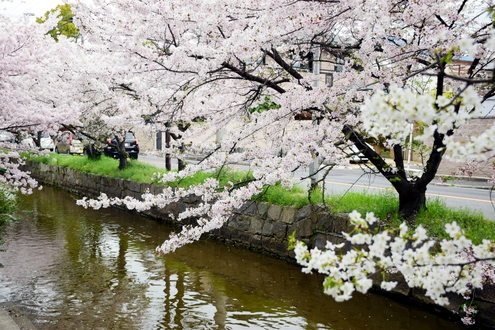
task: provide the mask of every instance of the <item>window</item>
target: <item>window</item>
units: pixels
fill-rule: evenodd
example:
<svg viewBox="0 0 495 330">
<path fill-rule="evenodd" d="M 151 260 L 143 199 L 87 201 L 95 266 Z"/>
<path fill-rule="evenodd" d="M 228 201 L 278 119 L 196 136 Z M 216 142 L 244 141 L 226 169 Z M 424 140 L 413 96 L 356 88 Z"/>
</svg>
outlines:
<svg viewBox="0 0 495 330">
<path fill-rule="evenodd" d="M 332 87 L 333 85 L 333 74 L 331 73 L 326 73 L 325 76 L 325 85 L 328 87 Z"/>
</svg>

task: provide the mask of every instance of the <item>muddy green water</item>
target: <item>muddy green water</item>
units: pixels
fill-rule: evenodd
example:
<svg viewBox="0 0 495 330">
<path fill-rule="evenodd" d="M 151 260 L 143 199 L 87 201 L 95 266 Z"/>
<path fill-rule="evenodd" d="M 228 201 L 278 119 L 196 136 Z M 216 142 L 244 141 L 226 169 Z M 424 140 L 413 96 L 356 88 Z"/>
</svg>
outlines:
<svg viewBox="0 0 495 330">
<path fill-rule="evenodd" d="M 298 266 L 273 258 L 210 240 L 203 240 L 164 257 L 154 256 L 154 248 L 162 242 L 174 228 L 143 217 L 116 209 L 86 210 L 75 205 L 74 198 L 62 190 L 46 187 L 40 192 L 22 197 L 18 222 L 8 230 L 8 242 L 0 247 L 7 250 L 0 253 L 0 262 L 6 266 L 0 269 L 0 302 L 12 301 L 20 307 L 40 329 L 295 329 L 462 329 L 460 325 L 424 310 L 377 295 L 356 295 L 350 302 L 338 303 L 322 293 L 322 276 L 303 274 Z"/>
</svg>

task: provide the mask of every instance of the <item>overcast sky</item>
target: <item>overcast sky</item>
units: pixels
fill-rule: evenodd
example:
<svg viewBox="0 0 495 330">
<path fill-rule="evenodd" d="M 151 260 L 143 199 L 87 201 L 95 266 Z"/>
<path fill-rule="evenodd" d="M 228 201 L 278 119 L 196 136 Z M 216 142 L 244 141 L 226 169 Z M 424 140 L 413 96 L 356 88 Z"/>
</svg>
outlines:
<svg viewBox="0 0 495 330">
<path fill-rule="evenodd" d="M 47 11 L 55 7 L 60 4 L 64 4 L 64 0 L 10 0 L 12 1 L 4 0 L 0 0 L 0 13 L 10 17 L 21 17 L 25 14 L 33 14 L 37 17 L 41 16 Z"/>
</svg>

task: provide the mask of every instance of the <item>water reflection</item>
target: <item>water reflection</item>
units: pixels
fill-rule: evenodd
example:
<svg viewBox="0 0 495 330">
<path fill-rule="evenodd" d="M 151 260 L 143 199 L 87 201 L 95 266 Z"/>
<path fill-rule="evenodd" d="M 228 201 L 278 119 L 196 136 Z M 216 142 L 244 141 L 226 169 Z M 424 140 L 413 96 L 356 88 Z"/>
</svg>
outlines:
<svg viewBox="0 0 495 330">
<path fill-rule="evenodd" d="M 42 330 L 47 329 L 417 329 L 454 329 L 462 327 L 437 316 L 375 295 L 357 296 L 347 303 L 336 303 L 322 292 L 321 277 L 302 274 L 299 267 L 279 260 L 208 240 L 203 240 L 162 258 L 156 258 L 153 252 L 173 228 L 149 219 L 115 209 L 94 211 L 77 207 L 71 197 L 63 191 L 47 187 L 31 196 L 23 197 L 19 223 L 10 229 L 7 251 L 0 253 L 0 260 L 5 266 L 0 272 L 0 301 L 12 301 L 27 311 L 31 318 Z"/>
</svg>

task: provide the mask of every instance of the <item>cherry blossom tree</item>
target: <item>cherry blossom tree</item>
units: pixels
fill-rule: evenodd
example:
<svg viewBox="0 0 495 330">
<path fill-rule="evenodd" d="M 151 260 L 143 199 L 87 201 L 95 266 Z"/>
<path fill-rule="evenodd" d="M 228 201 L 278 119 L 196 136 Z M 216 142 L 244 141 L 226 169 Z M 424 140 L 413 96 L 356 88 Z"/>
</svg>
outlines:
<svg viewBox="0 0 495 330">
<path fill-rule="evenodd" d="M 12 132 L 45 131 L 54 134 L 58 129 L 58 124 L 63 122 L 69 124 L 78 122 L 78 115 L 75 109 L 70 106 L 71 101 L 68 97 L 69 93 L 64 93 L 66 79 L 69 75 L 70 63 L 63 60 L 63 54 L 69 47 L 63 39 L 58 45 L 49 37 L 45 36 L 46 32 L 38 23 L 30 22 L 27 18 L 17 19 L 10 19 L 0 13 L 0 43 L 1 47 L 0 74 L 1 86 L 0 129 Z M 29 192 L 31 188 L 36 187 L 37 183 L 26 173 L 18 168 L 24 163 L 20 154 L 27 147 L 21 144 L 6 143 L 2 145 L 4 152 L 0 153 L 2 173 L 0 181 L 16 188 L 20 188 L 24 192 Z"/>
<path fill-rule="evenodd" d="M 143 119 L 163 130 L 171 128 L 185 141 L 212 130 L 229 129 L 229 135 L 218 143 L 193 143 L 188 151 L 209 155 L 198 164 L 188 166 L 179 173 L 168 173 L 163 178 L 164 182 L 242 161 L 250 163 L 255 179 L 239 188 L 233 184 L 222 188 L 214 178 L 189 189 L 165 189 L 160 195 L 144 194 L 142 200 L 101 197 L 96 200 L 81 199 L 80 204 L 97 208 L 117 204 L 138 210 L 164 206 L 188 195 L 201 196 L 203 203 L 180 214 L 179 220 L 191 217 L 199 218 L 197 226 L 186 226 L 156 250 L 161 253 L 169 252 L 184 244 L 195 241 L 204 233 L 222 226 L 233 212 L 266 186 L 278 183 L 288 187 L 292 186 L 294 171 L 319 161 L 318 174 L 325 173 L 335 165 L 347 163 L 343 147 L 353 143 L 370 161 L 376 170 L 388 179 L 399 195 L 399 213 L 412 224 L 419 209 L 426 206 L 425 193 L 444 156 L 464 162 L 473 157 L 486 158 L 493 156 L 494 127 L 464 141 L 454 140 L 456 130 L 478 112 L 483 101 L 494 96 L 494 58 L 493 1 L 293 1 L 267 0 L 258 1 L 192 0 L 187 2 L 146 0 L 96 0 L 92 3 L 74 2 L 75 21 L 96 55 L 105 53 L 107 66 L 102 77 L 101 64 L 93 73 L 96 84 L 102 84 L 95 96 L 115 103 L 114 109 L 128 109 L 115 114 L 118 123 Z M 388 271 L 393 263 L 401 272 L 410 271 L 411 259 L 428 272 L 420 272 L 425 279 L 437 265 L 448 266 L 452 259 L 428 259 L 432 246 L 420 228 L 411 236 L 401 229 L 400 239 L 411 238 L 418 241 L 417 248 L 406 252 L 401 240 L 392 240 L 386 233 L 362 237 L 368 245 L 377 242 L 377 252 L 346 257 L 345 266 L 329 267 L 331 253 L 318 260 L 318 251 L 307 252 L 300 244 L 296 252 L 301 263 L 334 277 L 333 271 L 348 275 L 345 279 L 335 277 L 335 296 L 347 298 L 357 282 L 362 292 L 370 288 L 366 277 L 379 266 Z M 405 170 L 403 152 L 411 123 L 420 129 L 417 137 L 432 146 L 421 176 L 411 177 Z M 453 224 L 451 228 L 453 243 L 444 243 L 448 256 L 470 246 Z M 370 145 L 382 143 L 394 150 L 393 164 L 387 163 Z M 467 281 L 447 282 L 439 280 L 432 284 L 432 291 L 449 285 L 457 292 L 463 292 Z M 490 243 L 486 243 L 467 264 L 491 260 Z M 334 68 L 332 86 L 323 85 L 319 74 L 323 66 Z M 200 117 L 207 125 L 182 132 L 172 125 L 193 123 Z M 452 61 L 464 56 L 470 57 L 469 65 L 455 73 L 451 68 Z M 392 260 L 380 258 L 390 249 L 405 257 Z M 265 111 L 249 111 L 260 108 L 267 98 L 276 104 Z M 459 270 L 462 278 L 466 267 L 447 269 L 445 275 Z M 432 283 L 410 281 L 424 288 Z M 120 94 L 104 97 L 119 87 Z M 431 293 L 441 303 L 443 294 Z M 132 97 L 122 99 L 122 92 Z M 384 288 L 393 286 L 385 281 Z M 330 244 L 326 250 L 336 250 Z M 309 117 L 307 121 L 294 120 Z"/>
<path fill-rule="evenodd" d="M 128 56 L 124 51 L 110 52 L 106 49 L 101 50 L 97 44 L 84 42 L 84 36 L 73 23 L 74 17 L 71 5 L 67 3 L 46 12 L 43 18 L 37 18 L 37 22 L 44 25 L 49 29 L 47 33 L 58 43 L 61 38 L 72 42 L 64 51 L 64 60 L 66 64 L 70 64 L 70 76 L 66 77 L 64 92 L 70 95 L 71 106 L 78 111 L 78 122 L 59 122 L 61 127 L 85 138 L 85 151 L 89 158 L 97 158 L 101 156 L 101 150 L 108 145 L 116 149 L 119 161 L 119 170 L 126 167 L 129 156 L 125 148 L 125 136 L 128 131 L 146 121 L 146 110 L 148 106 L 134 86 L 134 81 L 140 79 L 139 73 L 134 70 L 129 71 L 127 60 Z"/>
<path fill-rule="evenodd" d="M 227 163 L 239 160 L 270 163 L 288 175 L 298 167 L 305 167 L 317 157 L 321 162 L 320 173 L 345 160 L 339 144 L 348 140 L 355 145 L 390 182 L 399 194 L 399 213 L 412 222 L 419 208 L 426 206 L 425 191 L 434 176 L 450 142 L 457 127 L 479 108 L 480 101 L 469 99 L 482 92 L 482 100 L 492 96 L 493 91 L 488 88 L 492 55 L 489 49 L 482 46 L 489 36 L 492 21 L 480 18 L 492 4 L 467 1 L 432 2 L 426 11 L 422 2 L 385 1 L 381 2 L 299 1 L 294 2 L 276 1 L 251 2 L 231 1 L 192 1 L 188 3 L 145 1 L 106 1 L 94 1 L 94 7 L 84 3 L 75 4 L 76 20 L 91 44 L 111 53 L 113 57 L 124 56 L 127 66 L 119 66 L 119 75 L 126 74 L 132 82 L 124 82 L 140 105 L 152 106 L 146 112 L 146 119 L 164 129 L 174 123 L 188 123 L 200 117 L 207 120 L 209 129 L 235 125 L 221 145 L 195 145 L 193 150 L 200 150 L 213 157 L 224 157 Z M 405 170 L 403 152 L 410 123 L 424 127 L 422 137 L 433 140 L 431 151 L 421 176 L 412 179 Z M 425 109 L 393 105 L 387 110 L 376 105 L 381 94 L 388 98 L 392 89 L 404 89 L 406 96 L 423 104 L 430 103 Z M 320 83 L 316 70 L 324 64 L 342 68 L 333 74 L 333 86 L 329 87 Z M 457 76 L 448 69 L 453 58 L 470 54 L 473 64 Z M 395 152 L 393 165 L 388 163 L 369 146 L 382 141 Z M 261 104 L 267 95 L 281 107 L 262 113 L 250 114 L 248 110 Z M 260 135 L 271 143 L 253 158 L 252 144 Z M 313 59 L 314 72 L 303 72 L 297 69 L 303 60 Z M 295 124 L 293 119 L 302 113 L 309 113 L 316 125 L 307 122 Z M 423 81 L 428 82 L 425 93 L 419 94 L 413 87 Z M 181 134 L 185 140 L 198 131 Z M 109 88 L 123 81 L 107 82 Z M 241 149 L 248 150 L 241 155 L 232 153 Z M 365 102 L 372 94 L 376 103 Z"/>
</svg>

